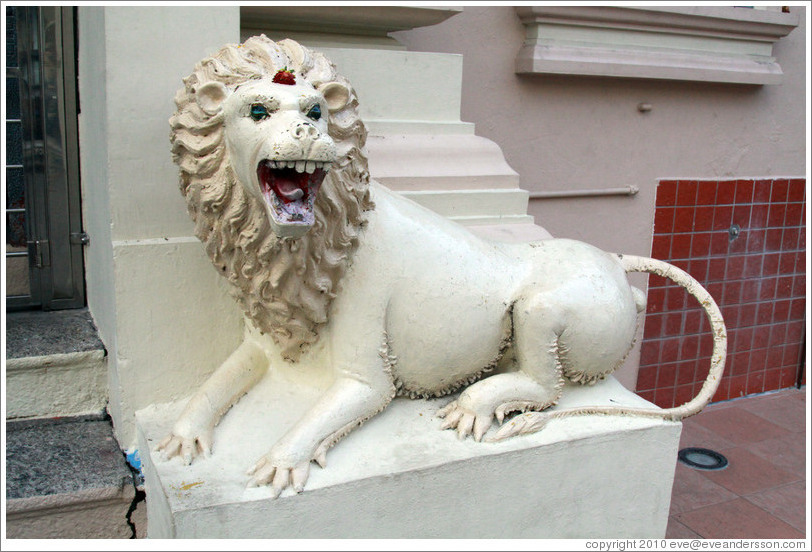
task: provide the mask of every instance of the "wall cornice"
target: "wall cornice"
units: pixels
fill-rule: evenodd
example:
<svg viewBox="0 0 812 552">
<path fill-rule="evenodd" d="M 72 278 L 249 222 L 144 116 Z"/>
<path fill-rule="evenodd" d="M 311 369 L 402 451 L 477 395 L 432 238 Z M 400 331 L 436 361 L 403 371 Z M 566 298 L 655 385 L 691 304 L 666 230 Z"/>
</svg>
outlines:
<svg viewBox="0 0 812 552">
<path fill-rule="evenodd" d="M 728 7 L 569 7 L 521 6 L 514 9 L 526 28 L 526 40 L 516 59 L 516 72 L 522 74 L 562 74 L 756 84 L 779 84 L 782 79 L 782 71 L 772 54 L 772 44 L 791 32 L 799 23 L 798 13 Z"/>
</svg>

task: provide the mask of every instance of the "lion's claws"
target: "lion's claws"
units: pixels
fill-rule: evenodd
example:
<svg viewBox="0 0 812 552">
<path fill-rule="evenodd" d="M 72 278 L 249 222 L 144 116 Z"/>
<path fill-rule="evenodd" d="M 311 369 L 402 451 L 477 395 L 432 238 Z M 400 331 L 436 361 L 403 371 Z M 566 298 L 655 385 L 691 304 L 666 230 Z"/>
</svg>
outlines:
<svg viewBox="0 0 812 552">
<path fill-rule="evenodd" d="M 454 401 L 438 411 L 437 416 L 446 419 L 441 426 L 442 430 L 449 429 L 456 429 L 458 438 L 463 439 L 470 435 L 477 441 L 481 441 L 483 437 L 492 424 L 492 414 L 487 414 L 477 413 L 470 409 L 461 406 L 458 401 Z"/>
<path fill-rule="evenodd" d="M 203 456 L 207 458 L 211 456 L 212 444 L 211 438 L 205 435 L 201 435 L 195 438 L 189 438 L 171 433 L 162 439 L 155 448 L 155 452 L 160 452 L 161 456 L 164 460 L 168 460 L 178 455 L 185 465 L 190 465 L 197 456 Z"/>
</svg>

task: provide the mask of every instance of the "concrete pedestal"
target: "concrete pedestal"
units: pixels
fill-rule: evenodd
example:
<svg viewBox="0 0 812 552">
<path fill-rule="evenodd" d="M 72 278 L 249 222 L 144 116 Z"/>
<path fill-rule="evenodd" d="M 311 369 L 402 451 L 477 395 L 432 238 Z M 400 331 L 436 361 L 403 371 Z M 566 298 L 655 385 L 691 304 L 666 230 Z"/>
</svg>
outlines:
<svg viewBox="0 0 812 552">
<path fill-rule="evenodd" d="M 451 399 L 423 400 L 397 399 L 381 414 L 366 423 L 328 451 L 326 470 L 312 464 L 310 479 L 301 495 L 287 490 L 275 501 L 269 488 L 246 488 L 246 471 L 317 397 L 320 390 L 298 385 L 283 375 L 271 373 L 235 406 L 215 430 L 215 450 L 211 457 L 184 467 L 179 459 L 161 461 L 152 449 L 171 426 L 184 403 L 151 406 L 137 413 L 138 438 L 146 480 L 149 538 L 583 538 L 664 537 L 682 423 L 631 417 L 587 416 L 552 421 L 542 432 L 497 443 L 460 441 L 452 431 L 440 431 L 441 420 L 434 413 Z M 592 404 L 650 405 L 611 379 L 592 387 L 567 386 L 559 407 Z"/>
</svg>

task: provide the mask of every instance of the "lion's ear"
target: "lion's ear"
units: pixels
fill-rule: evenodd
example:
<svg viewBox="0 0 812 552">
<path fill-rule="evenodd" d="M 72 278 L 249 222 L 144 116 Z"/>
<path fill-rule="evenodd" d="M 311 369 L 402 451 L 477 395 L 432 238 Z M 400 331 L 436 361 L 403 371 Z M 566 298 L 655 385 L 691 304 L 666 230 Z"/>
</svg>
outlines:
<svg viewBox="0 0 812 552">
<path fill-rule="evenodd" d="M 222 104 L 228 95 L 228 89 L 221 83 L 216 81 L 212 81 L 199 86 L 196 93 L 196 100 L 200 108 L 209 115 L 213 115 L 219 112 L 222 107 Z"/>
<path fill-rule="evenodd" d="M 319 87 L 319 91 L 324 97 L 327 103 L 328 109 L 332 112 L 343 109 L 349 101 L 350 95 L 350 89 L 345 85 L 338 82 L 330 82 L 324 84 Z"/>
</svg>

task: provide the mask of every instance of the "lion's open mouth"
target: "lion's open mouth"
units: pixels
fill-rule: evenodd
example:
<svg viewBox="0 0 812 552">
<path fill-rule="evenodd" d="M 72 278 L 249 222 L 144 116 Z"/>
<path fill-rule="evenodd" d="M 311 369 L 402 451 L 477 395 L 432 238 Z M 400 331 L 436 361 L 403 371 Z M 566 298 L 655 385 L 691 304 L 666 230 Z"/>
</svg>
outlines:
<svg viewBox="0 0 812 552">
<path fill-rule="evenodd" d="M 330 167 L 330 162 L 310 161 L 282 161 L 264 160 L 258 164 L 257 173 L 260 190 L 277 224 L 284 226 L 293 225 L 311 226 L 314 222 L 314 215 L 313 206 L 320 186 Z"/>
</svg>

